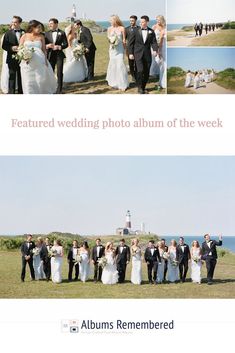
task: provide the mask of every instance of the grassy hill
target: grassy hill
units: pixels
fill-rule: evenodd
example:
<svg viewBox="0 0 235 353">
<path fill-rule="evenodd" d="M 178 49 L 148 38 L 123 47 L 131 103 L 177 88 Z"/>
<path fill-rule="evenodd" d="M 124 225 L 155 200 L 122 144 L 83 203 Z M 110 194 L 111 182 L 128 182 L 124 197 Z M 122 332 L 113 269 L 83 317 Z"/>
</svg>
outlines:
<svg viewBox="0 0 235 353">
<path fill-rule="evenodd" d="M 235 90 L 235 69 L 231 68 L 229 68 L 225 70 L 218 73 L 217 76 L 216 83 L 221 86 L 227 89 L 230 89 Z"/>
</svg>

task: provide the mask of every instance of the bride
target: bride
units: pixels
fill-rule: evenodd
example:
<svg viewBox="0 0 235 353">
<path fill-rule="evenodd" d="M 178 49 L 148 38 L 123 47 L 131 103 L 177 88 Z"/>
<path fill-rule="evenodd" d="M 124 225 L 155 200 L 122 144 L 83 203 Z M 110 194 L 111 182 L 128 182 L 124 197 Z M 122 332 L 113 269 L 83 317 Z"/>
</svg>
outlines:
<svg viewBox="0 0 235 353">
<path fill-rule="evenodd" d="M 9 71 L 7 63 L 6 64 L 7 58 L 7 53 L 4 49 L 3 51 L 2 58 L 2 62 L 1 79 L 1 91 L 5 94 L 9 93 L 8 92 L 9 78 Z M 1 49 L 2 47 L 3 42 L 4 38 L 4 34 L 1 39 L 0 46 Z"/>
<path fill-rule="evenodd" d="M 55 239 L 54 244 L 51 250 L 52 254 L 51 261 L 51 268 L 52 282 L 55 283 L 61 283 L 62 281 L 62 272 L 63 254 L 63 248 L 61 243 L 60 240 L 56 240 Z"/>
<path fill-rule="evenodd" d="M 109 86 L 120 90 L 124 91 L 128 88 L 129 84 L 128 79 L 128 72 L 124 62 L 124 56 L 126 43 L 125 39 L 126 37 L 125 33 L 125 29 L 120 19 L 117 15 L 112 15 L 110 21 L 111 25 L 108 29 L 108 37 L 110 44 L 109 54 L 110 58 L 107 73 L 106 79 Z"/>
<path fill-rule="evenodd" d="M 52 68 L 47 59 L 46 53 L 45 40 L 42 34 L 43 29 L 43 25 L 39 22 L 35 20 L 30 21 L 26 32 L 21 38 L 20 42 L 20 46 L 23 46 L 27 49 L 32 50 L 33 54 L 31 59 L 27 62 L 22 60 L 20 65 L 21 67 L 21 71 L 23 91 L 24 94 L 52 94 L 56 92 L 56 88 L 57 84 Z"/>
<path fill-rule="evenodd" d="M 102 275 L 102 283 L 105 284 L 116 284 L 118 281 L 118 273 L 115 258 L 115 250 L 112 242 L 108 242 L 106 245 L 105 250 L 105 257 L 107 261 L 107 263 L 103 270 Z"/>
<path fill-rule="evenodd" d="M 191 278 L 193 283 L 201 283 L 201 270 L 202 266 L 201 255 L 201 249 L 198 241 L 193 241 L 191 251 Z"/>
<path fill-rule="evenodd" d="M 70 25 L 65 30 L 69 45 L 65 52 L 66 56 L 66 61 L 64 67 L 64 82 L 68 83 L 71 82 L 81 82 L 85 80 L 88 75 L 88 71 L 86 59 L 84 55 L 81 55 L 77 60 L 75 57 L 73 53 L 73 49 L 79 46 L 78 35 L 76 31 L 75 30 L 74 25 Z"/>
<path fill-rule="evenodd" d="M 80 280 L 84 283 L 88 280 L 90 273 L 90 250 L 87 241 L 84 241 L 82 245 L 79 250 L 79 254 L 81 257 L 81 261 L 79 264 L 79 272 Z"/>
<path fill-rule="evenodd" d="M 132 260 L 132 264 L 131 281 L 133 284 L 137 284 L 140 285 L 142 280 L 142 266 L 141 253 L 141 249 L 139 245 L 139 240 L 137 239 L 133 239 L 131 248 Z"/>
</svg>

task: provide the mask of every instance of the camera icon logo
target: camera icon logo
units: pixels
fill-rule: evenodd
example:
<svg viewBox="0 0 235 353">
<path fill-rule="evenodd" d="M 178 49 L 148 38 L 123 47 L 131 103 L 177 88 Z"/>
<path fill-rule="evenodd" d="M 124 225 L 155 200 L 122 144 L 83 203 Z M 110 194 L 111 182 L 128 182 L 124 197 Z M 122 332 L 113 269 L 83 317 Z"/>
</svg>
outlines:
<svg viewBox="0 0 235 353">
<path fill-rule="evenodd" d="M 78 333 L 79 331 L 79 330 L 78 326 L 71 326 L 70 329 L 70 333 Z"/>
</svg>

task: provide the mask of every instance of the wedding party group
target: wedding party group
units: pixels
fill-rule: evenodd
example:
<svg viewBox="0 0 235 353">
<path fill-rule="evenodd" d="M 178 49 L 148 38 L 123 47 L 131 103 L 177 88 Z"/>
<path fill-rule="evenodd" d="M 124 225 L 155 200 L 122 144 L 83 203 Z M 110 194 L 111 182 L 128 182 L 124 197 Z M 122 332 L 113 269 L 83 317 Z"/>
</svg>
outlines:
<svg viewBox="0 0 235 353">
<path fill-rule="evenodd" d="M 194 26 L 195 33 L 195 37 L 200 36 L 202 36 L 204 30 L 206 35 L 210 32 L 212 31 L 213 32 L 218 29 L 222 27 L 224 25 L 220 24 L 214 23 L 206 24 L 208 23 L 204 24 L 201 21 L 200 23 L 196 23 Z"/>
<path fill-rule="evenodd" d="M 59 21 L 55 18 L 50 19 L 48 25 L 48 32 L 40 21 L 36 20 L 29 21 L 27 29 L 22 30 L 22 17 L 14 16 L 8 30 L 1 39 L 1 44 L 3 51 L 3 62 L 1 76 L 1 91 L 6 94 L 62 94 L 64 84 L 93 81 L 95 76 L 95 58 L 97 49 L 90 29 L 84 26 L 81 20 L 77 20 L 73 23 L 69 24 L 64 31 L 59 28 Z M 132 83 L 136 85 L 138 94 L 149 93 L 146 89 L 150 76 L 159 77 L 158 89 L 166 88 L 166 22 L 163 16 L 157 16 L 156 23 L 153 28 L 149 27 L 149 16 L 141 16 L 140 25 L 136 25 L 138 18 L 134 15 L 130 16 L 130 26 L 125 28 L 120 18 L 116 15 L 112 15 L 110 19 L 110 26 L 107 31 L 107 39 L 109 43 L 109 62 L 107 70 L 106 80 L 109 87 L 122 91 L 126 91 L 130 85 L 128 70 L 132 78 Z M 124 62 L 127 56 L 128 65 Z"/>
<path fill-rule="evenodd" d="M 192 88 L 197 89 L 201 87 L 203 87 L 207 86 L 205 85 L 214 81 L 216 77 L 215 70 L 213 69 L 203 69 L 205 70 L 200 70 L 193 73 L 192 71 L 188 70 L 185 80 L 185 88 L 189 88 L 194 87 Z"/>
<path fill-rule="evenodd" d="M 107 285 L 125 282 L 127 266 L 131 263 L 131 283 L 138 285 L 143 284 L 142 271 L 143 263 L 146 262 L 149 283 L 153 284 L 185 282 L 189 268 L 192 282 L 201 284 L 202 276 L 201 272 L 203 263 L 206 262 L 207 274 L 207 282 L 210 286 L 213 282 L 214 273 L 217 261 L 217 246 L 222 246 L 222 236 L 219 236 L 219 241 L 212 240 L 209 234 L 204 235 L 205 240 L 200 246 L 198 241 L 194 240 L 190 248 L 181 236 L 178 243 L 173 239 L 168 247 L 164 238 L 155 244 L 155 240 L 150 240 L 147 247 L 143 249 L 140 245 L 138 238 L 133 239 L 130 247 L 126 244 L 125 239 L 121 239 L 119 245 L 115 248 L 113 243 L 109 242 L 104 246 L 99 238 L 96 239 L 96 244 L 91 250 L 86 240 L 79 246 L 78 241 L 74 240 L 72 246 L 69 250 L 67 255 L 68 269 L 68 281 L 72 281 L 74 271 L 74 281 L 86 282 L 91 275 L 92 268 L 94 271 L 94 282 L 101 282 Z M 21 281 L 25 282 L 26 268 L 27 264 L 29 265 L 31 280 L 44 280 L 60 283 L 62 282 L 62 267 L 64 254 L 64 250 L 60 240 L 55 240 L 52 246 L 49 238 L 44 239 L 41 237 L 37 238 L 36 245 L 31 235 L 27 235 L 27 240 L 21 245 L 22 264 Z"/>
</svg>

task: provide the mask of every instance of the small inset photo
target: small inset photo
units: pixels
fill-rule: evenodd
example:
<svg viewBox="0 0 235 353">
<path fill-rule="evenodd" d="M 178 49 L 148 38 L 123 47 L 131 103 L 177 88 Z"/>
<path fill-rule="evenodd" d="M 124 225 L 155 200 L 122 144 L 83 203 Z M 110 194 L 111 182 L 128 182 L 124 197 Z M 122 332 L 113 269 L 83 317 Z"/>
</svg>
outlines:
<svg viewBox="0 0 235 353">
<path fill-rule="evenodd" d="M 168 94 L 235 94 L 235 48 L 168 48 L 168 71 L 167 75 L 168 79 Z"/>
<path fill-rule="evenodd" d="M 223 2 L 219 0 L 186 0 L 168 0 L 167 6 L 168 8 L 168 37 L 167 35 L 168 46 L 173 47 L 204 46 L 235 46 L 235 4 L 234 0 L 224 0 Z"/>
</svg>

